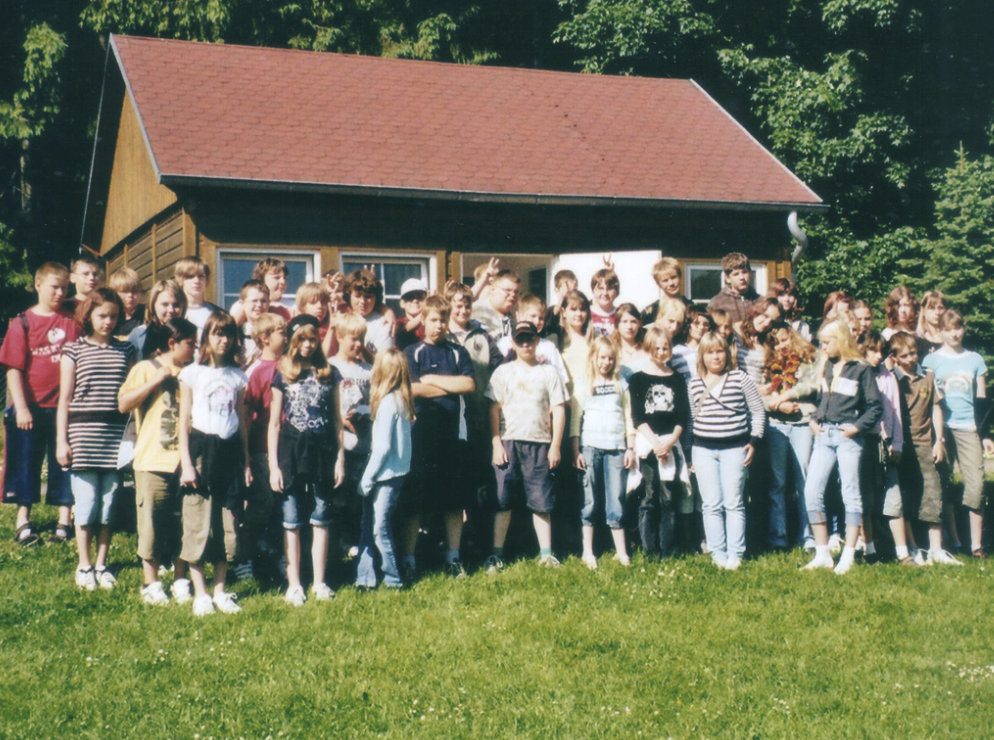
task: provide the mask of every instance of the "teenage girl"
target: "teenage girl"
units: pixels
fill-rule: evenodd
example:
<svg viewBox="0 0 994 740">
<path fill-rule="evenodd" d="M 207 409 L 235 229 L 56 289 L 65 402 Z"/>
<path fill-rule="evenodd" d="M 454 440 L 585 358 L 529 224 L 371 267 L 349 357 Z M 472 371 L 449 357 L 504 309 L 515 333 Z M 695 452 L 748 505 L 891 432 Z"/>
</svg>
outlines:
<svg viewBox="0 0 994 740">
<path fill-rule="evenodd" d="M 881 334 L 884 340 L 889 340 L 894 333 L 901 331 L 914 335 L 916 330 L 919 305 L 913 293 L 906 286 L 900 285 L 891 290 L 886 300 L 885 308 L 887 327 L 882 330 Z"/>
<path fill-rule="evenodd" d="M 773 322 L 780 319 L 781 313 L 779 305 L 775 299 L 759 298 L 752 304 L 740 326 L 736 335 L 738 367 L 747 373 L 757 387 L 763 383 L 763 371 L 767 350 L 765 344 L 766 334 Z"/>
<path fill-rule="evenodd" d="M 805 341 L 810 343 L 812 338 L 811 329 L 808 323 L 802 319 L 803 308 L 799 292 L 793 282 L 787 278 L 778 278 L 772 285 L 769 291 L 769 295 L 777 300 L 781 310 L 783 320 L 787 321 L 790 325 Z"/>
<path fill-rule="evenodd" d="M 173 280 L 163 280 L 155 283 L 149 293 L 147 310 L 145 312 L 145 323 L 132 331 L 128 338 L 131 343 L 141 355 L 140 359 L 149 359 L 150 353 L 145 351 L 144 345 L 146 333 L 150 324 L 163 325 L 171 319 L 185 316 L 188 303 L 185 293 L 177 282 Z"/>
<path fill-rule="evenodd" d="M 394 347 L 378 352 L 372 371 L 370 402 L 373 421 L 370 457 L 360 482 L 363 504 L 359 559 L 356 584 L 361 589 L 375 588 L 377 584 L 377 571 L 381 572 L 385 587 L 400 588 L 404 585 L 399 570 L 393 520 L 395 507 L 411 462 L 411 428 L 414 412 L 409 370 L 404 353 Z"/>
<path fill-rule="evenodd" d="M 648 356 L 643 349 L 644 331 L 641 319 L 640 313 L 635 305 L 631 303 L 623 303 L 617 307 L 617 321 L 615 331 L 611 338 L 618 350 L 618 358 L 619 372 L 622 378 L 627 379 L 632 373 L 643 368 L 648 361 Z"/>
<path fill-rule="evenodd" d="M 87 590 L 114 588 L 117 580 L 105 566 L 111 538 L 110 517 L 115 494 L 120 484 L 118 453 L 127 419 L 118 409 L 117 396 L 134 360 L 135 351 L 131 344 L 114 338 L 113 333 L 123 309 L 121 301 L 115 292 L 107 288 L 95 288 L 79 306 L 76 315 L 85 336 L 63 348 L 60 369 L 60 393 L 56 419 L 57 439 L 57 460 L 64 467 L 71 467 L 70 483 L 75 503 L 77 530 L 78 566 L 75 577 L 76 585 Z M 94 530 L 97 535 L 95 569 L 90 553 Z"/>
<path fill-rule="evenodd" d="M 311 553 L 313 576 L 312 595 L 319 601 L 329 601 L 335 594 L 324 581 L 332 513 L 332 493 L 344 480 L 344 450 L 339 395 L 340 374 L 327 360 L 322 351 L 316 317 L 302 315 L 293 319 L 288 326 L 289 346 L 273 379 L 268 444 L 271 489 L 282 494 L 282 505 L 288 587 L 285 598 L 292 606 L 302 606 L 306 599 L 300 578 L 301 544 L 300 530 L 308 513 L 313 535 Z"/>
<path fill-rule="evenodd" d="M 860 462 L 865 435 L 876 430 L 883 412 L 873 369 L 866 363 L 856 344 L 846 321 L 841 318 L 829 322 L 819 330 L 818 337 L 825 358 L 824 367 L 819 377 L 820 389 L 819 403 L 810 423 L 815 440 L 804 493 L 815 542 L 815 557 L 804 569 L 834 568 L 837 574 L 846 573 L 854 563 L 856 541 L 862 521 L 862 502 L 860 490 Z M 830 554 L 825 509 L 825 490 L 837 462 L 839 471 L 846 522 L 845 544 L 839 563 L 835 564 Z"/>
<path fill-rule="evenodd" d="M 694 307 L 688 307 L 687 312 L 687 317 L 684 330 L 674 338 L 675 343 L 673 348 L 674 356 L 680 356 L 683 361 L 678 364 L 674 362 L 674 369 L 682 373 L 688 382 L 693 378 L 697 377 L 698 349 L 700 341 L 707 332 L 713 330 L 713 324 L 709 314 Z"/>
<path fill-rule="evenodd" d="M 202 331 L 199 364 L 188 365 L 179 373 L 180 393 L 179 445 L 180 449 L 180 485 L 183 490 L 182 519 L 183 525 L 181 559 L 189 564 L 190 578 L 194 587 L 193 614 L 201 617 L 218 610 L 229 614 L 240 611 L 233 595 L 225 591 L 227 564 L 236 557 L 235 511 L 242 501 L 242 486 L 251 484 L 248 449 L 248 438 L 244 397 L 248 379 L 237 364 L 240 333 L 234 319 L 226 312 L 216 311 L 209 316 Z M 210 559 L 214 565 L 213 597 L 208 593 L 204 570 L 204 559 Z"/>
<path fill-rule="evenodd" d="M 587 382 L 578 387 L 572 398 L 571 433 L 575 468 L 583 472 L 584 505 L 581 513 L 582 529 L 582 560 L 591 569 L 597 569 L 597 561 L 593 551 L 595 512 L 603 510 L 606 523 L 611 530 L 616 552 L 615 559 L 627 567 L 629 561 L 622 524 L 624 488 L 624 469 L 633 469 L 635 461 L 634 446 L 635 433 L 631 420 L 627 384 L 618 375 L 618 350 L 609 339 L 599 335 L 592 340 L 588 361 Z"/>
<path fill-rule="evenodd" d="M 943 346 L 943 336 L 940 325 L 940 320 L 946 309 L 944 296 L 942 292 L 935 290 L 930 290 L 925 293 L 922 298 L 916 334 L 918 347 L 919 360 L 923 361 L 927 355 Z"/>
</svg>

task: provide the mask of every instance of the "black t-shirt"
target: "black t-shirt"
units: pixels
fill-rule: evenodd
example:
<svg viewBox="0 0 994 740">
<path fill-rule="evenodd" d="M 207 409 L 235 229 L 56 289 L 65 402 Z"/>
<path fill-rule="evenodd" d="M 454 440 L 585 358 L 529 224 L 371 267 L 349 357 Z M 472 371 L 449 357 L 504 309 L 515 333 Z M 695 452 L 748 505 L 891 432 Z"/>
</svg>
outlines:
<svg viewBox="0 0 994 740">
<path fill-rule="evenodd" d="M 675 372 L 667 376 L 654 375 L 639 371 L 633 374 L 629 380 L 630 407 L 634 426 L 638 428 L 642 423 L 646 423 L 655 434 L 660 436 L 672 433 L 675 426 L 680 425 L 683 430 L 681 436 L 681 445 L 687 448 L 691 437 L 691 413 L 686 382 L 682 375 Z"/>
</svg>

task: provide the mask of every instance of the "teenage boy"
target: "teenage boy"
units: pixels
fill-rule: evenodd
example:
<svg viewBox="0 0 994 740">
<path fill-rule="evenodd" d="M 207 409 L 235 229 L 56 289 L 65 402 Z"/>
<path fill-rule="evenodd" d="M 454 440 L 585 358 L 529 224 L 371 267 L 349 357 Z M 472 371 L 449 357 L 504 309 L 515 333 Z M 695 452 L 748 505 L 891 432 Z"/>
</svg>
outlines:
<svg viewBox="0 0 994 740">
<path fill-rule="evenodd" d="M 123 266 L 110 275 L 107 286 L 116 293 L 121 300 L 124 309 L 115 331 L 115 337 L 126 342 L 132 331 L 144 324 L 145 312 L 145 307 L 141 300 L 143 292 L 139 275 L 135 270 Z"/>
<path fill-rule="evenodd" d="M 480 323 L 495 341 L 512 333 L 513 325 L 513 312 L 520 294 L 520 279 L 514 271 L 505 269 L 498 272 L 485 295 L 475 302 L 473 306 L 472 318 Z"/>
<path fill-rule="evenodd" d="M 185 318 L 193 323 L 197 328 L 199 337 L 208 318 L 214 311 L 221 310 L 219 306 L 205 300 L 205 291 L 210 274 L 209 266 L 198 257 L 185 257 L 177 261 L 174 267 L 174 276 L 176 281 L 182 289 L 187 299 L 187 307 Z"/>
<path fill-rule="evenodd" d="M 676 258 L 666 256 L 662 258 L 653 265 L 652 276 L 660 291 L 660 299 L 649 304 L 642 312 L 642 319 L 643 325 L 647 326 L 655 321 L 657 317 L 660 300 L 669 298 L 679 300 L 689 309 L 694 304 L 682 294 L 683 275 L 680 263 Z"/>
<path fill-rule="evenodd" d="M 396 331 L 396 346 L 401 350 L 424 339 L 423 304 L 427 296 L 427 287 L 422 279 L 410 278 L 403 283 L 401 287 L 400 305 L 404 312 L 404 316 L 398 319 Z"/>
<path fill-rule="evenodd" d="M 240 579 L 254 578 L 255 574 L 253 561 L 258 557 L 268 560 L 278 557 L 282 526 L 277 526 L 276 497 L 270 486 L 267 444 L 272 381 L 285 348 L 287 324 L 282 317 L 273 313 L 264 313 L 254 323 L 254 341 L 261 354 L 246 370 L 247 382 L 245 394 L 246 418 L 252 483 L 248 488 L 243 512 L 239 520 L 240 532 L 236 542 L 236 558 L 235 575 Z"/>
<path fill-rule="evenodd" d="M 6 368 L 8 396 L 11 404 L 4 412 L 5 439 L 3 501 L 17 505 L 15 540 L 23 545 L 34 544 L 39 539 L 29 520 L 31 506 L 40 500 L 42 461 L 48 457 L 47 504 L 58 507 L 58 518 L 54 538 L 61 541 L 68 539 L 70 531 L 70 508 L 73 502 L 69 475 L 56 460 L 56 410 L 58 402 L 60 365 L 63 345 L 78 338 L 79 329 L 72 315 L 63 310 L 70 272 L 60 263 L 47 262 L 35 272 L 34 286 L 39 300 L 35 306 L 11 319 L 0 352 L 0 365 Z"/>
<path fill-rule="evenodd" d="M 175 577 L 171 591 L 178 604 L 190 601 L 191 593 L 186 563 L 179 559 L 181 496 L 178 485 L 180 456 L 178 444 L 179 390 L 177 377 L 180 371 L 193 360 L 198 333 L 195 324 L 182 318 L 173 318 L 164 325 L 155 324 L 149 328 L 146 343 L 151 359 L 140 362 L 133 367 L 118 394 L 119 410 L 123 413 L 133 412 L 136 424 L 134 468 L 137 520 L 137 552 L 142 564 L 142 601 L 152 605 L 163 605 L 170 601 L 157 575 L 160 563 L 173 562 Z"/>
<path fill-rule="evenodd" d="M 760 297 L 751 286 L 752 271 L 748 257 L 740 252 L 733 252 L 725 255 L 722 259 L 721 263 L 724 281 L 721 291 L 711 299 L 708 305 L 708 310 L 721 309 L 727 312 L 733 324 L 736 328 L 745 318 L 754 301 Z"/>
<path fill-rule="evenodd" d="M 540 332 L 531 322 L 517 322 L 512 334 L 516 360 L 498 367 L 493 374 L 486 396 L 493 401 L 490 412 L 492 443 L 492 461 L 496 476 L 498 512 L 495 517 L 492 554 L 485 563 L 489 572 L 496 572 L 503 568 L 503 549 L 510 520 L 514 489 L 518 485 L 523 485 L 527 506 L 532 511 L 533 524 L 540 549 L 540 565 L 557 568 L 559 562 L 552 553 L 550 515 L 554 508 L 552 470 L 559 465 L 565 421 L 566 392 L 560 377 L 552 366 L 539 363 L 535 354 Z"/>
<path fill-rule="evenodd" d="M 101 285 L 101 270 L 99 262 L 94 257 L 83 255 L 72 261 L 70 279 L 75 288 L 75 303 L 71 305 L 72 310 L 94 290 Z"/>
<path fill-rule="evenodd" d="M 539 363 L 552 365 L 559 375 L 565 388 L 569 386 L 569 376 L 561 354 L 555 342 L 542 336 L 542 332 L 546 313 L 546 304 L 539 296 L 532 294 L 527 294 L 519 300 L 516 313 L 516 321 L 521 322 L 529 322 L 535 325 L 541 335 L 536 346 L 536 356 Z M 504 359 L 513 359 L 513 344 L 511 336 L 500 338 L 495 344 Z"/>
<path fill-rule="evenodd" d="M 453 463 L 458 453 L 458 441 L 467 437 L 463 395 L 474 393 L 475 387 L 473 367 L 467 350 L 446 338 L 450 314 L 449 306 L 441 296 L 432 296 L 425 301 L 424 314 L 425 339 L 405 350 L 410 371 L 415 407 L 415 421 L 412 428 L 412 450 L 411 469 L 405 484 L 410 514 L 407 531 L 407 549 L 401 568 L 413 576 L 415 547 L 422 516 L 437 511 L 443 514 L 446 532 L 446 572 L 457 577 L 465 576 L 459 553 L 464 510 L 467 504 L 467 487 Z"/>
<path fill-rule="evenodd" d="M 908 508 L 918 511 L 918 519 L 928 527 L 929 549 L 925 564 L 963 565 L 942 547 L 942 488 L 936 465 L 944 460 L 943 415 L 937 396 L 934 376 L 930 370 L 923 370 L 918 364 L 918 353 L 916 338 L 907 332 L 896 332 L 889 341 L 904 408 L 908 413 L 902 415 L 904 445 L 900 473 L 901 487 L 911 504 Z"/>
<path fill-rule="evenodd" d="M 620 290 L 620 282 L 616 273 L 613 269 L 605 267 L 596 271 L 592 277 L 590 285 L 593 298 L 590 308 L 590 323 L 594 330 L 609 338 L 614 331 L 616 322 L 616 308 L 614 304 Z"/>
<path fill-rule="evenodd" d="M 564 269 L 556 272 L 553 281 L 555 300 L 548 308 L 545 318 L 542 336 L 546 337 L 560 334 L 562 311 L 566 294 L 578 288 L 578 279 L 572 270 Z"/>
<path fill-rule="evenodd" d="M 285 262 L 281 259 L 273 257 L 265 257 L 254 266 L 252 280 L 257 281 L 267 288 L 269 305 L 267 310 L 280 316 L 288 323 L 292 317 L 290 310 L 280 303 L 287 287 L 289 272 Z M 250 320 L 243 305 L 245 299 L 240 299 L 232 305 L 230 312 L 240 326 L 245 321 Z"/>
<path fill-rule="evenodd" d="M 254 340 L 255 330 L 254 325 L 263 315 L 269 312 L 270 303 L 269 298 L 269 291 L 265 284 L 258 280 L 254 279 L 244 282 L 240 292 L 240 301 L 245 322 L 241 323 L 242 341 L 240 363 L 242 367 L 248 367 L 260 356 L 261 350 Z"/>
</svg>

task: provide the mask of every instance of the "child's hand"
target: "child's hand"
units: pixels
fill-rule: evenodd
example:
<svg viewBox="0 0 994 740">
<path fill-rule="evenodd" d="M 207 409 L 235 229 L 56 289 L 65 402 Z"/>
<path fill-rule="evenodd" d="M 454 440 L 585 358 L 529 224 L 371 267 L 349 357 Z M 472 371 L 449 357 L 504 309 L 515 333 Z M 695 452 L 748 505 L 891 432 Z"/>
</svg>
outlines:
<svg viewBox="0 0 994 740">
<path fill-rule="evenodd" d="M 493 447 L 492 462 L 495 467 L 504 467 L 508 465 L 508 460 L 506 451 L 501 441 L 499 440 L 494 440 Z"/>
<path fill-rule="evenodd" d="M 751 443 L 746 445 L 744 449 L 745 453 L 745 456 L 743 460 L 743 467 L 749 467 L 753 459 L 755 450 Z"/>
<path fill-rule="evenodd" d="M 549 469 L 557 468 L 561 460 L 561 454 L 558 448 L 550 445 L 550 448 L 548 454 L 548 459 Z"/>
<path fill-rule="evenodd" d="M 636 466 L 636 458 L 635 453 L 633 449 L 630 448 L 625 451 L 623 464 L 624 468 L 630 470 L 634 470 Z"/>
<path fill-rule="evenodd" d="M 157 368 L 153 380 L 157 386 L 159 385 L 172 376 L 170 368 L 165 365 L 162 365 Z"/>
<path fill-rule="evenodd" d="M 344 482 L 345 474 L 345 467 L 344 452 L 343 450 L 339 450 L 334 470 L 334 487 L 337 488 Z"/>
<path fill-rule="evenodd" d="M 180 485 L 182 486 L 196 488 L 197 482 L 197 476 L 194 468 L 183 465 L 181 467 Z"/>
<path fill-rule="evenodd" d="M 932 451 L 932 456 L 933 462 L 937 464 L 942 462 L 945 457 L 945 452 L 943 443 L 941 440 L 937 440 L 933 446 Z"/>
<path fill-rule="evenodd" d="M 615 269 L 612 253 L 607 253 L 602 256 L 603 263 L 606 269 L 613 270 Z"/>
<path fill-rule="evenodd" d="M 246 464 L 244 471 L 244 476 L 245 486 L 247 487 L 251 486 L 253 481 L 253 477 L 250 466 Z"/>
<path fill-rule="evenodd" d="M 395 337 L 397 326 L 396 315 L 392 309 L 388 306 L 384 306 L 382 312 L 384 323 L 388 327 L 390 337 Z"/>
<path fill-rule="evenodd" d="M 270 470 L 270 487 L 274 493 L 281 493 L 283 490 L 283 480 L 281 471 L 278 467 Z"/>
<path fill-rule="evenodd" d="M 857 435 L 859 430 L 855 425 L 849 424 L 841 425 L 842 434 L 844 438 L 850 439 Z"/>
<path fill-rule="evenodd" d="M 779 403 L 775 408 L 782 413 L 790 415 L 796 413 L 799 409 L 799 404 L 795 401 L 786 400 Z"/>
<path fill-rule="evenodd" d="M 56 459 L 63 468 L 67 468 L 71 466 L 72 458 L 72 451 L 68 444 L 60 443 L 57 444 Z"/>
<path fill-rule="evenodd" d="M 24 431 L 31 430 L 33 427 L 33 417 L 29 408 L 25 407 L 22 409 L 15 409 L 16 417 L 16 422 L 17 428 Z"/>
<path fill-rule="evenodd" d="M 488 265 L 483 277 L 485 284 L 490 284 L 495 278 L 499 271 L 499 259 L 495 257 L 491 257 L 488 262 Z"/>
<path fill-rule="evenodd" d="M 809 423 L 809 427 L 815 436 L 819 435 L 823 432 L 821 425 L 816 422 L 813 418 Z"/>
<path fill-rule="evenodd" d="M 988 439 L 983 439 L 982 441 L 984 454 L 989 455 L 994 455 L 994 440 Z"/>
<path fill-rule="evenodd" d="M 576 452 L 574 460 L 574 466 L 578 469 L 584 471 L 586 470 L 586 464 L 584 456 L 581 452 Z"/>
<path fill-rule="evenodd" d="M 653 452 L 658 459 L 665 460 L 669 455 L 672 447 L 672 443 L 668 443 L 661 438 L 657 438 L 653 445 Z"/>
</svg>

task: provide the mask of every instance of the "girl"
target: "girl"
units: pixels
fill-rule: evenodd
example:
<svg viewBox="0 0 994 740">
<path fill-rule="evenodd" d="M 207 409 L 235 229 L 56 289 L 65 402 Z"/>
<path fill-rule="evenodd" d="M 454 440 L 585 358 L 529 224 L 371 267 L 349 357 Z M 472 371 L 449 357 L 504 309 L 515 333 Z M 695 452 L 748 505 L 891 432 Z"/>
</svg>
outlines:
<svg viewBox="0 0 994 740">
<path fill-rule="evenodd" d="M 786 322 L 773 323 L 767 337 L 767 350 L 762 387 L 769 423 L 767 438 L 772 473 L 769 490 L 770 510 L 768 540 L 770 547 L 782 549 L 787 547 L 786 495 L 788 478 L 792 478 L 798 506 L 799 538 L 805 549 L 814 550 L 814 541 L 808 520 L 804 497 L 805 480 L 813 442 L 809 421 L 814 410 L 817 391 L 817 370 L 814 347 Z"/>
<path fill-rule="evenodd" d="M 120 484 L 117 455 L 128 417 L 118 410 L 117 396 L 134 360 L 135 351 L 131 344 L 114 338 L 113 333 L 123 309 L 121 301 L 115 292 L 107 288 L 95 288 L 79 305 L 76 315 L 84 336 L 63 348 L 60 369 L 60 390 L 56 421 L 57 437 L 57 460 L 64 467 L 72 467 L 70 481 L 75 504 L 77 528 L 78 567 L 75 576 L 76 585 L 87 590 L 114 588 L 117 580 L 106 567 L 110 538 L 110 516 L 115 494 Z M 90 553 L 94 528 L 97 532 L 95 570 Z"/>
<path fill-rule="evenodd" d="M 585 375 L 591 337 L 590 318 L 590 301 L 584 294 L 576 289 L 566 294 L 563 302 L 562 349 L 562 358 L 567 370 L 570 382 L 567 391 L 571 395 L 574 388 L 581 384 Z"/>
<path fill-rule="evenodd" d="M 823 372 L 819 372 L 820 394 L 819 403 L 810 423 L 815 438 L 804 494 L 815 542 L 815 557 L 804 569 L 834 568 L 837 574 L 847 573 L 854 563 L 856 541 L 862 521 L 862 503 L 860 491 L 860 465 L 864 436 L 876 428 L 882 415 L 882 407 L 873 369 L 864 362 L 847 323 L 841 318 L 829 322 L 820 329 L 818 336 L 825 359 Z M 846 523 L 845 544 L 839 563 L 835 564 L 829 552 L 828 530 L 825 513 L 825 490 L 837 462 L 839 470 Z"/>
<path fill-rule="evenodd" d="M 812 336 L 809 324 L 801 318 L 803 310 L 800 294 L 792 281 L 787 278 L 778 278 L 772 285 L 769 291 L 769 296 L 776 299 L 780 307 L 783 318 L 806 342 L 810 343 Z"/>
<path fill-rule="evenodd" d="M 351 310 L 367 322 L 366 345 L 371 357 L 381 350 L 394 346 L 394 332 L 396 317 L 392 310 L 383 303 L 383 284 L 372 269 L 360 268 L 350 275 L 346 284 L 346 298 Z"/>
<path fill-rule="evenodd" d="M 858 345 L 862 343 L 873 328 L 873 313 L 872 308 L 868 302 L 861 299 L 857 299 L 852 304 L 851 312 L 852 316 L 852 323 L 855 327 L 854 336 Z"/>
<path fill-rule="evenodd" d="M 708 314 L 694 307 L 690 307 L 687 311 L 687 319 L 684 330 L 675 338 L 676 342 L 673 349 L 675 356 L 680 356 L 683 361 L 678 365 L 674 362 L 674 369 L 682 373 L 687 382 L 697 376 L 698 349 L 701 338 L 709 331 L 713 331 L 713 322 Z"/>
<path fill-rule="evenodd" d="M 940 321 L 946 309 L 943 292 L 935 290 L 925 292 L 922 298 L 916 334 L 917 339 L 919 360 L 923 360 L 931 353 L 945 345 Z"/>
<path fill-rule="evenodd" d="M 918 317 L 918 304 L 913 293 L 906 286 L 900 285 L 892 289 L 887 298 L 885 308 L 887 327 L 880 332 L 884 340 L 889 340 L 892 335 L 900 330 L 914 335 Z"/>
<path fill-rule="evenodd" d="M 634 468 L 634 430 L 632 426 L 627 385 L 618 375 L 618 352 L 614 344 L 602 335 L 591 341 L 586 380 L 572 397 L 571 433 L 575 467 L 583 473 L 584 505 L 581 513 L 583 561 L 590 569 L 597 569 L 597 561 L 593 549 L 595 511 L 603 508 L 606 522 L 611 531 L 616 551 L 615 559 L 625 566 L 629 564 L 622 521 L 624 488 L 624 470 Z"/>
<path fill-rule="evenodd" d="M 133 330 L 127 339 L 140 355 L 140 359 L 149 359 L 150 355 L 144 348 L 146 332 L 150 324 L 163 325 L 172 318 L 185 317 L 187 306 L 187 299 L 185 293 L 175 280 L 163 280 L 154 284 L 149 294 L 144 324 Z"/>
<path fill-rule="evenodd" d="M 766 333 L 773 322 L 780 319 L 780 305 L 772 298 L 759 298 L 753 303 L 735 335 L 737 350 L 738 367 L 747 373 L 755 385 L 759 386 L 763 381 L 763 372 L 767 349 L 765 343 Z"/>
<path fill-rule="evenodd" d="M 655 324 L 647 332 L 644 346 L 652 361 L 645 369 L 632 375 L 629 386 L 633 424 L 638 433 L 636 441 L 639 470 L 646 486 L 639 507 L 639 532 L 646 554 L 665 556 L 673 551 L 674 519 L 678 507 L 684 515 L 693 513 L 693 499 L 686 495 L 690 490 L 687 461 L 690 435 L 690 410 L 684 377 L 673 371 L 669 364 L 672 354 L 672 343 L 668 333 Z"/>
<path fill-rule="evenodd" d="M 707 333 L 699 344 L 698 376 L 689 384 L 690 404 L 693 416 L 693 441 L 692 458 L 702 497 L 704 529 L 708 548 L 714 563 L 720 568 L 734 570 L 740 566 L 745 550 L 745 515 L 744 500 L 745 470 L 752 461 L 756 445 L 763 436 L 766 418 L 763 403 L 756 386 L 748 375 L 735 367 L 734 351 L 729 343 L 717 333 Z"/>
<path fill-rule="evenodd" d="M 633 303 L 623 303 L 617 309 L 617 323 L 612 339 L 618 350 L 618 362 L 620 376 L 626 380 L 635 372 L 642 369 L 647 363 L 649 358 L 643 348 L 644 331 L 639 311 Z"/>
<path fill-rule="evenodd" d="M 282 503 L 288 586 L 285 599 L 292 606 L 302 606 L 306 598 L 300 579 L 301 544 L 300 529 L 307 513 L 313 532 L 311 555 L 314 581 L 311 592 L 318 601 L 333 599 L 334 591 L 324 582 L 332 509 L 332 491 L 344 481 L 344 448 L 339 396 L 340 374 L 325 358 L 321 349 L 316 318 L 302 314 L 288 324 L 289 346 L 273 379 L 268 444 L 271 489 L 283 494 Z"/>
<path fill-rule="evenodd" d="M 330 329 L 330 298 L 320 283 L 314 282 L 304 283 L 299 287 L 296 294 L 295 315 L 309 315 L 317 319 L 322 352 L 326 358 L 334 357 L 337 352 L 337 342 L 334 331 Z"/>
<path fill-rule="evenodd" d="M 233 317 L 219 310 L 209 315 L 203 330 L 198 364 L 189 365 L 179 372 L 180 394 L 179 425 L 180 485 L 184 490 L 182 509 L 183 532 L 180 558 L 188 564 L 194 589 L 193 614 L 201 617 L 217 610 L 227 613 L 240 612 L 233 595 L 225 591 L 227 563 L 234 560 L 236 543 L 234 509 L 242 500 L 242 485 L 251 485 L 244 394 L 248 380 L 236 361 L 239 350 L 239 330 Z M 214 563 L 213 597 L 208 593 L 203 563 L 209 557 Z"/>
<path fill-rule="evenodd" d="M 675 345 L 679 338 L 685 331 L 687 315 L 687 307 L 681 300 L 664 297 L 659 302 L 655 324 L 664 330 L 670 338 L 671 346 Z M 674 353 L 671 358 L 670 364 L 674 370 L 686 378 L 689 374 L 685 357 Z"/>
<path fill-rule="evenodd" d="M 377 568 L 382 573 L 384 585 L 389 588 L 400 588 L 404 585 L 399 570 L 393 520 L 395 505 L 411 463 L 411 424 L 414 413 L 409 370 L 404 353 L 394 348 L 389 348 L 378 354 L 373 367 L 370 396 L 373 421 L 371 454 L 360 484 L 363 500 L 360 550 L 356 586 L 362 589 L 372 589 L 377 585 Z"/>
</svg>

